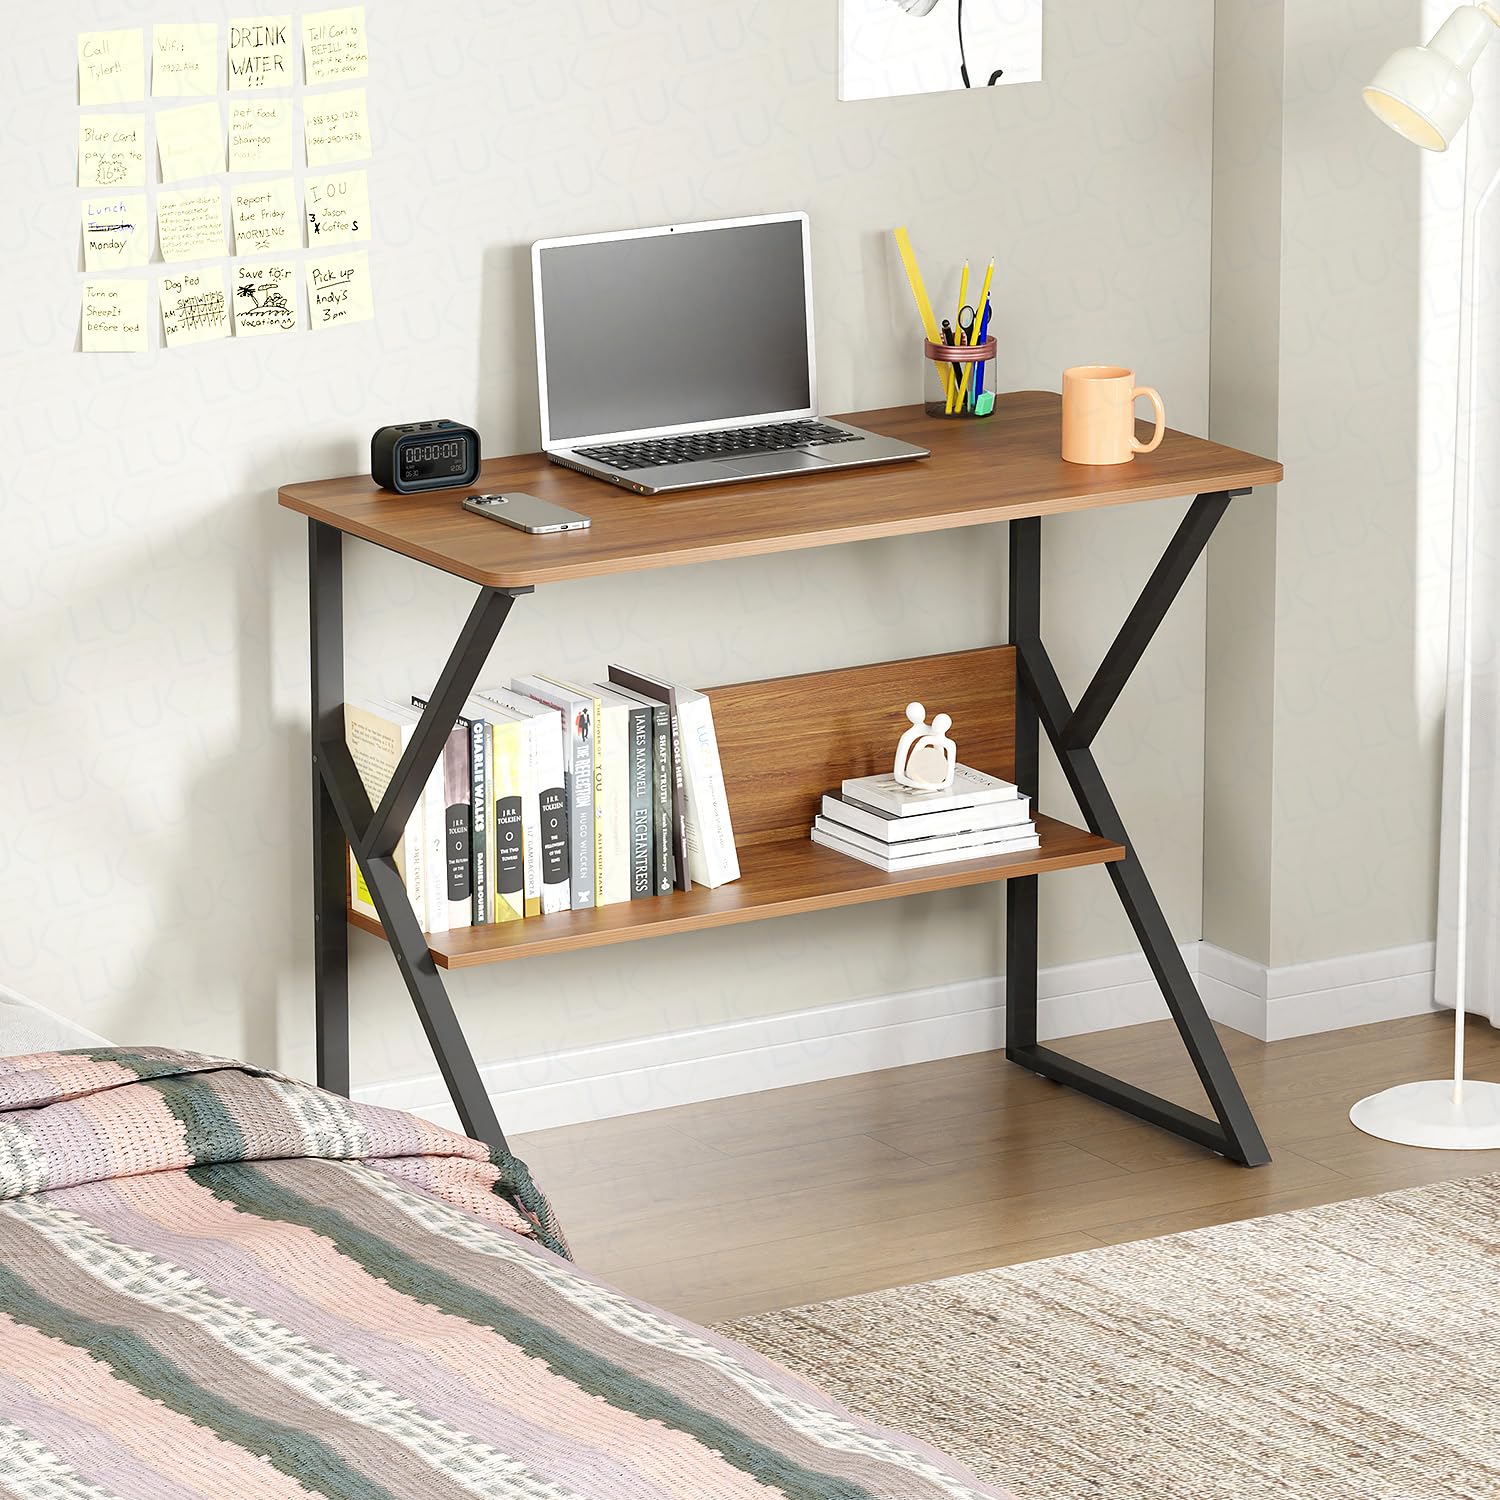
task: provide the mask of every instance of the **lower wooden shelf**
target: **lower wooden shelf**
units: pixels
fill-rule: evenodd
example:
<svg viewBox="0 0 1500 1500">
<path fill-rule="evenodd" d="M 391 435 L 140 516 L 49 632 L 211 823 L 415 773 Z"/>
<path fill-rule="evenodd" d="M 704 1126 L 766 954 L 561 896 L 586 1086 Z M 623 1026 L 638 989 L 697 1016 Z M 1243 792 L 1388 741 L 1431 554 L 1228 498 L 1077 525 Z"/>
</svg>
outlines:
<svg viewBox="0 0 1500 1500">
<path fill-rule="evenodd" d="M 589 910 L 573 911 L 513 923 L 470 927 L 428 937 L 435 964 L 444 969 L 462 968 L 902 897 L 1118 861 L 1126 854 L 1124 846 L 1039 814 L 1035 819 L 1041 842 L 1038 850 L 889 874 L 801 838 L 752 845 L 740 850 L 741 880 L 713 890 L 704 888 Z M 364 931 L 383 936 L 380 924 L 350 910 L 349 923 Z"/>
</svg>

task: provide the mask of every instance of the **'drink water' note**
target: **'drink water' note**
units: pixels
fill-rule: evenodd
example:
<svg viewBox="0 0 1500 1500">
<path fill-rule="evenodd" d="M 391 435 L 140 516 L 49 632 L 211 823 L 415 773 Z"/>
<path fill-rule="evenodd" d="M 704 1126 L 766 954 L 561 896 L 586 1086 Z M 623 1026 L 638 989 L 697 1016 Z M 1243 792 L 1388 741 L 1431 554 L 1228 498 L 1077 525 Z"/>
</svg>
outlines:
<svg viewBox="0 0 1500 1500">
<path fill-rule="evenodd" d="M 165 275 L 159 281 L 162 319 L 168 348 L 228 338 L 231 333 L 222 266 Z"/>
<path fill-rule="evenodd" d="M 86 198 L 82 207 L 82 223 L 85 270 L 92 271 L 143 265 L 148 262 L 150 247 L 150 224 L 146 197 L 142 194 L 116 194 L 111 196 Z"/>
<path fill-rule="evenodd" d="M 156 115 L 157 144 L 163 182 L 169 183 L 221 173 L 226 169 L 223 124 L 217 100 L 201 104 L 160 111 Z"/>
<path fill-rule="evenodd" d="M 224 209 L 222 189 L 216 185 L 207 188 L 164 190 L 157 194 L 158 230 L 162 259 L 169 262 L 211 258 L 225 254 Z"/>
<path fill-rule="evenodd" d="M 157 24 L 153 29 L 153 63 L 152 92 L 154 97 L 210 97 L 218 94 L 219 82 L 218 26 L 216 22 L 177 24 Z"/>
<path fill-rule="evenodd" d="M 81 321 L 81 347 L 84 352 L 112 352 L 143 351 L 149 348 L 147 325 L 147 283 L 142 280 L 128 280 L 123 278 L 84 282 Z"/>
<path fill-rule="evenodd" d="M 329 10 L 304 15 L 302 24 L 305 80 L 311 84 L 366 77 L 368 72 L 368 50 L 365 28 L 365 9 L 362 5 Z"/>
<path fill-rule="evenodd" d="M 146 138 L 144 114 L 95 114 L 81 117 L 79 122 L 78 185 L 82 187 L 107 188 L 145 185 Z"/>
<path fill-rule="evenodd" d="M 78 35 L 79 103 L 86 105 L 142 101 L 145 95 L 144 36 L 141 28 L 128 28 L 119 30 L 83 32 Z"/>
<path fill-rule="evenodd" d="M 294 262 L 262 261 L 241 263 L 233 271 L 233 307 L 236 337 L 252 337 L 293 331 L 297 325 L 296 266 Z"/>
<path fill-rule="evenodd" d="M 327 166 L 370 158 L 371 152 L 365 89 L 355 88 L 306 98 L 303 105 L 307 166 Z"/>
<path fill-rule="evenodd" d="M 237 256 L 254 255 L 300 249 L 302 244 L 292 178 L 286 178 L 232 187 L 231 192 L 231 208 Z"/>
<path fill-rule="evenodd" d="M 292 137 L 292 103 L 291 99 L 260 98 L 252 100 L 231 102 L 229 130 L 229 171 L 236 172 L 290 171 L 294 168 Z"/>
<path fill-rule="evenodd" d="M 374 310 L 368 255 L 366 251 L 351 251 L 341 256 L 306 261 L 305 267 L 310 323 L 314 331 L 372 319 Z"/>
<path fill-rule="evenodd" d="M 230 21 L 228 36 L 228 74 L 230 91 L 291 87 L 293 83 L 292 40 L 292 17 L 288 15 L 269 15 L 238 18 Z"/>
</svg>

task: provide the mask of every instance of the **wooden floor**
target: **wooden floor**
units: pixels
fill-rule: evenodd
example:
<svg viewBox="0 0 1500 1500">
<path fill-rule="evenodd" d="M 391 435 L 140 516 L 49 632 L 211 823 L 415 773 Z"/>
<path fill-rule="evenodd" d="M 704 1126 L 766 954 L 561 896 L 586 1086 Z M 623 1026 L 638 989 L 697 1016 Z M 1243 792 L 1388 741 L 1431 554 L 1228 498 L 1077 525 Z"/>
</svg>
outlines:
<svg viewBox="0 0 1500 1500">
<path fill-rule="evenodd" d="M 1500 1153 L 1443 1153 L 1398 1147 L 1363 1136 L 1347 1122 L 1351 1102 L 1383 1086 L 1451 1072 L 1452 1020 L 1436 1014 L 1270 1044 L 1220 1030 L 1275 1159 L 1269 1167 L 1247 1170 L 1007 1063 L 997 1054 L 982 1054 L 533 1134 L 512 1142 L 554 1200 L 581 1264 L 631 1293 L 704 1322 L 1428 1183 L 1500 1170 Z M 1169 1022 L 1060 1041 L 1058 1049 L 1196 1108 L 1203 1098 Z M 1500 1032 L 1474 1020 L 1468 1031 L 1473 1075 L 1500 1077 Z"/>
</svg>

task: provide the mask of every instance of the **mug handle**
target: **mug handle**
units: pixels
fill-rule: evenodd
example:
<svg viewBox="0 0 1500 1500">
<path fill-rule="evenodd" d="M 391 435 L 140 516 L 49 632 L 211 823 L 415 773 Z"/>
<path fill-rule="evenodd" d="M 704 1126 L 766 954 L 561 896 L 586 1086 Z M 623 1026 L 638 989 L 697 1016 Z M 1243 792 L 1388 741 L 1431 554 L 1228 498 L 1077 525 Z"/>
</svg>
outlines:
<svg viewBox="0 0 1500 1500">
<path fill-rule="evenodd" d="M 1132 431 L 1131 448 L 1134 453 L 1150 453 L 1159 447 L 1164 437 L 1166 420 L 1164 404 L 1160 394 L 1152 387 L 1137 387 L 1132 394 L 1132 404 L 1141 397 L 1149 398 L 1155 410 L 1156 426 L 1154 434 L 1149 443 L 1143 444 L 1136 440 Z"/>
</svg>

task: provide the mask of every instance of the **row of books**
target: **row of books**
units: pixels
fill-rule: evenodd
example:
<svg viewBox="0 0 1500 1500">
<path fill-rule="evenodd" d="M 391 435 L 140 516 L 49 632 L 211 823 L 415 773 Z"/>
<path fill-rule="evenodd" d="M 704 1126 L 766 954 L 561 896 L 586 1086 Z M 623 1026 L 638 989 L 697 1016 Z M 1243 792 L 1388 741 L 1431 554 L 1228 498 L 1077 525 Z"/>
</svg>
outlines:
<svg viewBox="0 0 1500 1500">
<path fill-rule="evenodd" d="M 395 856 L 415 912 L 429 933 L 649 898 L 697 884 L 714 887 L 740 877 L 710 702 L 703 693 L 612 665 L 604 683 L 577 683 L 540 674 L 515 678 L 508 687 L 480 688 L 467 700 L 406 828 Z M 372 805 L 379 806 L 427 700 L 415 698 L 408 704 L 384 701 L 345 704 L 346 740 Z M 355 910 L 377 917 L 363 874 L 350 858 L 350 899 Z"/>
<path fill-rule="evenodd" d="M 1040 846 L 1028 798 L 1012 783 L 959 764 L 951 788 L 937 792 L 915 791 L 904 786 L 890 774 L 846 779 L 838 792 L 825 795 L 811 830 L 812 841 L 887 872 L 896 872 L 1034 849 Z"/>
</svg>

